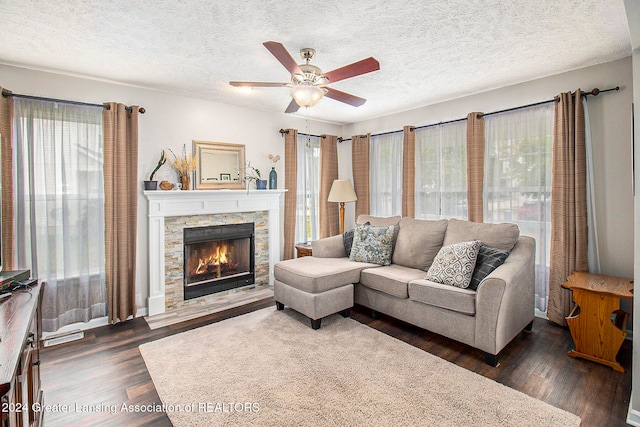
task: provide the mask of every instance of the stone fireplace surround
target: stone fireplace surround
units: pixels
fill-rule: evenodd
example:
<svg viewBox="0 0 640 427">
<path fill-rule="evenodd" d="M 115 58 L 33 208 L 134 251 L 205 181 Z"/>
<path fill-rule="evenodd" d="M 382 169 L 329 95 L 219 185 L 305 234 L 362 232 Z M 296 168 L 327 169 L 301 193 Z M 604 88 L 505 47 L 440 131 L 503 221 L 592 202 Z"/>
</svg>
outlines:
<svg viewBox="0 0 640 427">
<path fill-rule="evenodd" d="M 256 222 L 256 240 L 259 234 L 267 238 L 260 239 L 265 243 L 260 249 L 256 246 L 256 286 L 267 281 L 269 286 L 273 286 L 273 266 L 280 258 L 280 211 L 282 203 L 282 194 L 287 190 L 217 190 L 166 191 L 143 191 L 148 201 L 149 297 L 148 301 L 149 315 L 159 314 L 184 304 L 179 301 L 183 283 L 175 278 L 177 268 L 182 274 L 181 259 L 179 263 L 171 263 L 172 258 L 177 250 L 182 258 L 182 236 L 176 241 L 177 232 L 181 234 L 184 226 L 215 225 L 225 223 Z M 264 259 L 263 266 L 258 267 L 258 258 Z M 198 302 L 201 297 L 190 301 Z M 175 289 L 178 282 L 180 290 Z M 214 294 L 203 298 L 215 297 Z M 259 229 L 261 222 L 264 229 Z M 166 261 L 170 258 L 168 268 Z M 263 272 L 259 278 L 259 270 Z"/>
</svg>

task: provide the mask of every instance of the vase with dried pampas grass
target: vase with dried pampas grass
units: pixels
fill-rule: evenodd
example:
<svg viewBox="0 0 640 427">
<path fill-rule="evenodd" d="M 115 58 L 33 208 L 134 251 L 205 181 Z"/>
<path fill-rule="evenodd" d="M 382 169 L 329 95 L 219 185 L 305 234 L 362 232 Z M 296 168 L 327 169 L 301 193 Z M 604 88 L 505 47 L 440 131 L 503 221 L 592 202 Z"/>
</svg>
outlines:
<svg viewBox="0 0 640 427">
<path fill-rule="evenodd" d="M 194 155 L 187 155 L 186 150 L 186 143 L 183 147 L 181 156 L 179 158 L 170 148 L 169 150 L 172 154 L 174 156 L 174 160 L 171 162 L 171 166 L 177 171 L 180 179 L 181 185 L 182 190 L 190 190 L 191 173 L 195 170 L 197 163 L 197 157 Z"/>
</svg>

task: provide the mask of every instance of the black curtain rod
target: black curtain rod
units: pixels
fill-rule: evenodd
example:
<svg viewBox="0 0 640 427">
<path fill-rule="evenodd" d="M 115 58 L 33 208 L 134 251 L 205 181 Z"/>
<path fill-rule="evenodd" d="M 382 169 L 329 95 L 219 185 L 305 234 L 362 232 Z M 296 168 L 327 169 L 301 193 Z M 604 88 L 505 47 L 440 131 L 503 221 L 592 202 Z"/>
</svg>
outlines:
<svg viewBox="0 0 640 427">
<path fill-rule="evenodd" d="M 298 132 L 298 135 L 315 137 L 322 138 L 326 138 L 326 135 L 319 135 L 309 134 Z M 289 133 L 289 130 L 281 129 L 279 131 L 284 138 L 284 135 Z"/>
<path fill-rule="evenodd" d="M 554 102 L 559 102 L 560 98 L 558 97 L 553 98 L 553 99 L 530 104 L 492 112 L 477 115 L 479 118 L 496 114 L 513 111 Z M 603 90 L 595 88 L 587 92 L 583 92 L 583 96 L 596 96 L 601 93 L 612 91 L 619 91 L 621 87 L 617 86 L 616 87 Z M 463 118 L 416 127 L 411 129 L 422 129 L 431 127 L 463 121 L 467 120 L 467 117 Z M 385 135 L 398 132 L 402 132 L 404 130 L 397 130 L 399 131 L 388 132 L 372 135 L 370 136 L 376 136 Z M 338 142 L 351 141 L 351 139 L 346 139 L 338 138 Z M 571 94 L 575 96 L 575 93 Z M 360 137 L 364 137 L 362 134 Z"/>
<path fill-rule="evenodd" d="M 110 105 L 88 103 L 77 101 L 68 100 L 52 98 L 34 96 L 30 95 L 19 94 L 15 94 L 3 88 L 2 93 L 2 97 L 14 97 L 33 100 L 46 101 L 68 104 L 72 105 L 89 106 L 99 107 L 107 109 L 110 109 Z M 139 107 L 139 113 L 143 115 L 146 111 L 143 107 Z M 132 107 L 126 107 L 125 110 L 129 112 L 132 112 Z"/>
<path fill-rule="evenodd" d="M 465 121 L 467 120 L 466 116 L 465 118 L 456 119 L 443 122 L 420 126 L 413 128 L 414 130 L 427 128 L 437 126 L 454 123 L 458 122 Z"/>
<path fill-rule="evenodd" d="M 478 114 L 478 118 L 517 110 L 532 107 L 549 103 L 554 102 L 560 102 L 560 97 L 556 97 L 550 100 L 543 101 L 526 105 L 492 112 L 488 113 Z M 617 86 L 615 88 L 611 88 L 603 90 L 599 90 L 597 87 L 588 92 L 583 92 L 583 96 L 596 96 L 601 93 L 612 91 L 619 91 L 621 87 Z M 571 94 L 575 97 L 575 92 Z"/>
</svg>

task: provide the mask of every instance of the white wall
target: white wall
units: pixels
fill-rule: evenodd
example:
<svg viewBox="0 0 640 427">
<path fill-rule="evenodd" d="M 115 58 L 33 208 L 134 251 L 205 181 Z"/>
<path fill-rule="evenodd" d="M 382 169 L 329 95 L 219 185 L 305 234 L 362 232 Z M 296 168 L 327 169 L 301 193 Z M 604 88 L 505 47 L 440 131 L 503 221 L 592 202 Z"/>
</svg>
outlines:
<svg viewBox="0 0 640 427">
<path fill-rule="evenodd" d="M 631 57 L 609 63 L 577 70 L 520 84 L 357 123 L 343 127 L 344 138 L 357 134 L 376 133 L 402 129 L 404 125 L 426 125 L 465 117 L 470 112 L 491 112 L 551 99 L 559 93 L 577 89 L 590 90 L 596 87 L 602 90 L 620 85 L 621 91 L 588 97 L 588 102 L 593 142 L 597 224 L 602 273 L 632 278 L 634 271 L 634 243 L 633 238 L 634 222 L 632 186 L 631 109 L 633 89 Z M 339 157 L 340 172 L 347 178 L 350 172 L 344 165 L 351 160 Z M 345 224 L 350 224 L 355 220 L 353 210 L 346 212 Z M 339 153 L 350 152 L 351 142 L 343 142 Z"/>
<path fill-rule="evenodd" d="M 278 154 L 284 159 L 284 140 L 278 131 L 282 128 L 296 128 L 303 132 L 306 128 L 306 120 L 281 113 L 270 113 L 156 91 L 92 80 L 13 67 L 0 64 L 0 86 L 20 94 L 66 99 L 100 104 L 111 101 L 143 106 L 147 112 L 139 118 L 139 171 L 137 277 L 136 301 L 139 308 L 146 308 L 148 293 L 147 227 L 147 201 L 142 192 L 142 181 L 147 178 L 157 163 L 161 149 L 171 148 L 177 155 L 185 143 L 190 154 L 193 139 L 245 144 L 247 159 L 267 176 L 271 166 L 268 154 Z M 321 122 L 311 121 L 310 133 L 341 135 L 342 126 Z M 277 163 L 278 188 L 284 188 L 284 160 Z"/>
<path fill-rule="evenodd" d="M 631 134 L 632 72 L 631 57 L 617 61 L 566 73 L 345 126 L 312 121 L 311 132 L 315 134 L 326 133 L 345 137 L 368 132 L 375 133 L 400 129 L 405 125 L 423 125 L 464 117 L 471 111 L 489 112 L 549 99 L 563 91 L 621 86 L 621 91 L 588 98 L 594 146 L 596 204 L 602 273 L 628 277 L 633 276 L 633 238 L 634 222 L 632 189 Z M 0 85 L 17 93 L 100 103 L 114 101 L 143 106 L 148 111 L 140 117 L 139 176 L 140 186 L 138 232 L 137 302 L 139 307 L 145 307 L 148 290 L 146 199 L 142 196 L 142 182 L 155 166 L 161 148 L 171 148 L 177 153 L 185 143 L 189 150 L 193 139 L 246 144 L 248 160 L 266 172 L 270 169 L 268 154 L 278 154 L 284 159 L 284 144 L 278 129 L 292 127 L 303 131 L 307 128 L 304 119 L 278 113 L 269 113 L 155 91 L 110 83 L 0 65 Z M 339 144 L 339 177 L 351 178 L 350 141 Z M 354 203 L 346 205 L 346 225 L 354 223 Z M 284 160 L 278 163 L 279 187 L 284 188 Z"/>
<path fill-rule="evenodd" d="M 625 0 L 625 8 L 630 32 L 633 51 L 632 56 L 633 81 L 634 123 L 634 156 L 636 165 L 640 165 L 640 3 L 635 0 Z M 632 390 L 627 423 L 640 427 L 640 386 L 640 345 L 633 345 L 632 352 Z M 636 269 L 634 279 L 640 279 L 640 197 L 634 197 L 635 205 L 634 219 L 636 227 L 634 233 L 634 239 L 636 252 L 634 257 Z M 640 167 L 634 167 L 634 177 L 636 185 L 636 195 L 640 190 Z M 633 331 L 640 331 L 640 316 L 633 316 Z M 640 307 L 640 293 L 634 293 L 634 307 Z"/>
</svg>

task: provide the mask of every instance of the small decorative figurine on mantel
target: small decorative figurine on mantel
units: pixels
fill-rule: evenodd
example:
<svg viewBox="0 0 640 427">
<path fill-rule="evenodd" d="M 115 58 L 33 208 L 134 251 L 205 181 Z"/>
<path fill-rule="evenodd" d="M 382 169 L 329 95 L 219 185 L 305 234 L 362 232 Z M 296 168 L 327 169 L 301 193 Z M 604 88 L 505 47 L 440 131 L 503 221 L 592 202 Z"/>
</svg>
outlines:
<svg viewBox="0 0 640 427">
<path fill-rule="evenodd" d="M 275 169 L 276 162 L 280 160 L 280 155 L 275 155 L 269 154 L 268 158 L 272 161 L 272 169 L 269 175 L 269 189 L 277 189 L 277 173 Z"/>
</svg>

